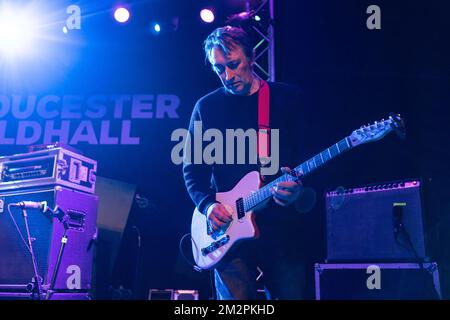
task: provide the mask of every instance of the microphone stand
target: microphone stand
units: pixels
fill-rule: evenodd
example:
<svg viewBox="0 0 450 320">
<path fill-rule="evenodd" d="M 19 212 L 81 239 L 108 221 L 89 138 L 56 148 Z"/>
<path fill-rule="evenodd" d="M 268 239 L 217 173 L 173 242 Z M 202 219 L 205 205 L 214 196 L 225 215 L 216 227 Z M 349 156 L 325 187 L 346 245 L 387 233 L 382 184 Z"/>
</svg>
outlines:
<svg viewBox="0 0 450 320">
<path fill-rule="evenodd" d="M 61 239 L 61 244 L 54 270 L 53 271 L 51 280 L 49 288 L 47 290 L 45 300 L 49 300 L 53 293 L 56 280 L 62 259 L 65 247 L 68 241 L 67 232 L 69 228 L 67 220 L 69 219 L 66 213 L 65 213 L 57 207 L 53 210 L 49 208 L 46 209 L 51 212 L 54 218 L 55 216 L 62 221 L 64 228 L 64 233 Z"/>
<path fill-rule="evenodd" d="M 42 289 L 40 277 L 38 273 L 38 268 L 35 253 L 34 255 L 33 247 L 32 243 L 33 241 L 31 237 L 29 229 L 27 212 L 25 208 L 22 208 L 22 213 L 27 234 L 27 237 L 29 249 L 32 259 L 34 274 L 33 284 L 31 292 L 32 298 L 34 298 L 35 294 L 37 294 L 37 299 L 41 301 L 42 295 Z"/>
</svg>

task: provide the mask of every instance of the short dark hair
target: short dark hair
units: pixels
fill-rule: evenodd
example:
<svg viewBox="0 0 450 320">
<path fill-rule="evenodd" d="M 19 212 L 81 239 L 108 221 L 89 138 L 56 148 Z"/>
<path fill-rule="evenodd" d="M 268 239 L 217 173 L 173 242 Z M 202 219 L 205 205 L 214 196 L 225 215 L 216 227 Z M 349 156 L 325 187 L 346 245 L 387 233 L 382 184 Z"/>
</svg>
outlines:
<svg viewBox="0 0 450 320">
<path fill-rule="evenodd" d="M 210 53 L 213 47 L 218 46 L 226 55 L 231 50 L 237 46 L 242 48 L 244 53 L 250 61 L 254 61 L 254 52 L 252 42 L 248 34 L 242 28 L 230 26 L 225 26 L 216 29 L 210 33 L 204 42 L 205 61 L 209 61 Z"/>
</svg>

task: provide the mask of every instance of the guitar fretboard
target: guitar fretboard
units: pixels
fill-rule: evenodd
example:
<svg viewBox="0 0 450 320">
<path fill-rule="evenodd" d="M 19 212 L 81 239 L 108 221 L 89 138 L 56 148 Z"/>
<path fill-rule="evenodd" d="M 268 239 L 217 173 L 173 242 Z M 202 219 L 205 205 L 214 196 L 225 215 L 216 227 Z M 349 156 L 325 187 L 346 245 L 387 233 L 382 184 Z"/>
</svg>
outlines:
<svg viewBox="0 0 450 320">
<path fill-rule="evenodd" d="M 344 152 L 352 148 L 349 138 L 348 136 L 337 143 L 321 152 L 315 156 L 304 162 L 292 170 L 296 172 L 293 174 L 285 174 L 243 199 L 244 205 L 244 209 L 246 212 L 254 208 L 272 196 L 270 189 L 276 186 L 279 182 L 292 181 L 296 179 L 295 175 L 304 177 L 312 172 L 330 160 L 338 156 Z"/>
</svg>

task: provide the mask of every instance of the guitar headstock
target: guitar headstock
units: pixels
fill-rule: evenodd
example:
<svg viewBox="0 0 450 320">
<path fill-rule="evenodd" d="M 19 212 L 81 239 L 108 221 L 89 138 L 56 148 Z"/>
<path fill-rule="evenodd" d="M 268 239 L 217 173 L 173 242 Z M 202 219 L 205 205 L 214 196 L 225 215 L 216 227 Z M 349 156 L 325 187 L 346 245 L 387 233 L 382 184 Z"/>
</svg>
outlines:
<svg viewBox="0 0 450 320">
<path fill-rule="evenodd" d="M 392 131 L 395 131 L 402 139 L 405 135 L 404 120 L 400 116 L 391 113 L 387 120 L 383 119 L 380 121 L 376 121 L 372 124 L 365 126 L 353 131 L 349 138 L 352 146 L 356 146 L 362 144 L 379 140 L 383 138 Z"/>
</svg>

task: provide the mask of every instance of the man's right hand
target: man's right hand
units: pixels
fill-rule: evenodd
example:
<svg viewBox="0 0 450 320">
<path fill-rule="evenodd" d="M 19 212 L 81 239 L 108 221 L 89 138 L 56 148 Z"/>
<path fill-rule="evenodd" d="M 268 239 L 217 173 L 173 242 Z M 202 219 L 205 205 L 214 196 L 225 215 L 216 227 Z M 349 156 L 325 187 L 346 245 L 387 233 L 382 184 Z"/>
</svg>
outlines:
<svg viewBox="0 0 450 320">
<path fill-rule="evenodd" d="M 232 221 L 232 214 L 228 212 L 224 206 L 219 203 L 215 203 L 208 207 L 207 212 L 207 219 L 213 231 L 216 231 L 223 228 Z"/>
</svg>

